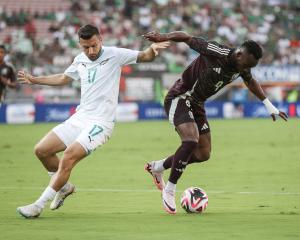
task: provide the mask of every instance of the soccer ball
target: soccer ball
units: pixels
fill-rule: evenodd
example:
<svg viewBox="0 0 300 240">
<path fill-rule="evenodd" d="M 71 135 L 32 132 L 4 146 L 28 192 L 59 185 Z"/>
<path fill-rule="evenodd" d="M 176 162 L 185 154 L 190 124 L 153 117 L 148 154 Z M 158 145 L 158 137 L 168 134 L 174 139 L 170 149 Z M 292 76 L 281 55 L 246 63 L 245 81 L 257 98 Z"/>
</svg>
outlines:
<svg viewBox="0 0 300 240">
<path fill-rule="evenodd" d="M 181 205 L 184 210 L 188 213 L 201 213 L 207 208 L 208 204 L 208 197 L 206 193 L 203 189 L 196 187 L 189 187 L 182 193 L 181 198 Z"/>
</svg>

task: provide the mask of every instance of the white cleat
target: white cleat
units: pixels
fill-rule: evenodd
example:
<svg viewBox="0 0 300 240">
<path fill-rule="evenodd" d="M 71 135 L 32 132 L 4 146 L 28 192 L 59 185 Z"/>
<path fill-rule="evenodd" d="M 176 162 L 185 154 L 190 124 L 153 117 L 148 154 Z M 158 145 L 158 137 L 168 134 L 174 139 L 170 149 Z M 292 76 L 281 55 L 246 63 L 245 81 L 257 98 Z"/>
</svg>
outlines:
<svg viewBox="0 0 300 240">
<path fill-rule="evenodd" d="M 41 213 L 43 209 L 39 207 L 35 204 L 34 203 L 29 205 L 19 207 L 17 208 L 17 212 L 22 216 L 26 218 L 35 218 L 39 217 L 39 216 Z"/>
<path fill-rule="evenodd" d="M 166 189 L 163 189 L 162 193 L 162 197 L 163 207 L 169 214 L 176 214 L 177 210 L 176 212 L 175 193 L 176 192 L 171 191 L 167 191 Z"/>
<path fill-rule="evenodd" d="M 161 191 L 164 189 L 165 185 L 165 183 L 163 177 L 163 171 L 161 172 L 157 172 L 152 170 L 155 164 L 155 161 L 153 161 L 149 163 L 146 163 L 145 167 L 143 168 L 147 171 L 152 175 L 154 184 L 155 184 L 157 188 Z"/>
<path fill-rule="evenodd" d="M 64 201 L 67 197 L 75 192 L 75 185 L 68 183 L 68 185 L 59 191 L 58 191 L 50 205 L 50 209 L 52 210 L 56 210 L 57 209 L 63 205 Z"/>
</svg>

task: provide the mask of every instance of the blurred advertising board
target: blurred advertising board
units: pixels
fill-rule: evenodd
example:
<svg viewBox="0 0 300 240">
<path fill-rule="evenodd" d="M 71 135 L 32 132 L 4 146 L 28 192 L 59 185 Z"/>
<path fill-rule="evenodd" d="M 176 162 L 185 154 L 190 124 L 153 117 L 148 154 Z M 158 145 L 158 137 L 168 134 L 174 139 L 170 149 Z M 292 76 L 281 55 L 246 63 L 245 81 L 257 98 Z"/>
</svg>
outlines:
<svg viewBox="0 0 300 240">
<path fill-rule="evenodd" d="M 63 122 L 75 112 L 76 104 L 2 104 L 0 108 L 0 123 L 21 124 L 39 122 Z M 231 102 L 214 101 L 212 102 L 206 102 L 205 107 L 206 113 L 208 118 L 262 118 L 269 117 L 264 105 L 260 102 L 247 102 L 237 105 Z M 117 110 L 116 121 L 121 122 L 127 121 L 148 120 L 152 120 L 167 119 L 163 106 L 159 103 L 151 102 L 130 102 L 126 103 L 119 103 Z M 277 108 L 287 113 L 291 117 L 300 117 L 300 102 L 291 103 L 284 102 L 280 103 L 273 103 Z"/>
<path fill-rule="evenodd" d="M 60 122 L 64 121 L 68 118 L 75 112 L 77 104 L 36 104 L 36 110 L 35 121 L 38 122 Z"/>
<path fill-rule="evenodd" d="M 142 120 L 148 120 L 161 119 L 165 119 L 166 117 L 166 115 L 164 109 L 160 103 L 148 102 L 150 103 L 139 103 L 139 119 Z"/>
<path fill-rule="evenodd" d="M 119 103 L 117 110 L 116 121 L 119 122 L 128 122 L 137 121 L 139 117 L 139 108 L 137 103 Z"/>
<path fill-rule="evenodd" d="M 35 108 L 34 104 L 29 104 L 31 103 L 27 104 L 10 104 L 6 106 L 6 122 L 10 124 L 26 124 L 33 123 L 35 119 Z"/>
</svg>

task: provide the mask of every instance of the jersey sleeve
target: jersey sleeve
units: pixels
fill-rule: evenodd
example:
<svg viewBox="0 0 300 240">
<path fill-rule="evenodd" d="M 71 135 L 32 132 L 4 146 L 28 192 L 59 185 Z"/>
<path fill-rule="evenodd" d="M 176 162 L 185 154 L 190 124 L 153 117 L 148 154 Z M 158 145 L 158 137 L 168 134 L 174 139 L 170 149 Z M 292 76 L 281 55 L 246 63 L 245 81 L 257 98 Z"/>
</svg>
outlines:
<svg viewBox="0 0 300 240">
<path fill-rule="evenodd" d="M 80 78 L 77 67 L 78 66 L 78 62 L 76 61 L 76 57 L 73 62 L 64 72 L 64 74 L 73 79 L 74 80 L 78 81 Z"/>
<path fill-rule="evenodd" d="M 1 70 L 1 74 L 0 75 L 6 78 L 10 79 L 10 81 L 15 82 L 16 80 L 16 75 L 13 67 L 9 65 L 5 65 L 7 66 L 5 67 Z"/>
<path fill-rule="evenodd" d="M 251 81 L 252 77 L 251 69 L 246 69 L 248 70 L 244 70 L 240 75 L 244 81 L 248 82 Z"/>
<path fill-rule="evenodd" d="M 229 54 L 232 49 L 224 45 L 222 45 L 214 41 L 208 41 L 203 38 L 199 37 L 193 37 L 186 43 L 190 46 L 189 47 L 201 54 L 209 56 L 221 57 L 225 57 L 229 55 Z"/>
<path fill-rule="evenodd" d="M 116 51 L 117 49 L 118 60 L 120 64 L 120 66 L 131 64 L 133 64 L 137 63 L 137 59 L 139 52 L 139 51 L 123 48 L 117 48 Z"/>
</svg>

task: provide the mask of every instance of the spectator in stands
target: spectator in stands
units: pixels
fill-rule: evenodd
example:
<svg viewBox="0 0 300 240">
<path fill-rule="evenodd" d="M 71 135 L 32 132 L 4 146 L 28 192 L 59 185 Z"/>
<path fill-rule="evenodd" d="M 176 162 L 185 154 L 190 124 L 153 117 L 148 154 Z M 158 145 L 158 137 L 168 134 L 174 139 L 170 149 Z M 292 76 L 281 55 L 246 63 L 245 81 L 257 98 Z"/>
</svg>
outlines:
<svg viewBox="0 0 300 240">
<path fill-rule="evenodd" d="M 6 87 L 15 88 L 16 88 L 17 84 L 16 83 L 16 76 L 13 67 L 6 63 L 4 59 L 6 54 L 6 50 L 4 45 L 0 45 L 0 104 L 3 102 L 5 93 Z"/>
<path fill-rule="evenodd" d="M 88 21 L 99 27 L 106 37 L 105 41 L 108 46 L 117 45 L 131 49 L 143 48 L 143 42 L 135 37 L 143 34 L 151 29 L 158 29 L 162 32 L 169 32 L 184 29 L 192 35 L 199 35 L 199 31 L 208 39 L 219 41 L 232 45 L 239 45 L 246 39 L 255 40 L 261 44 L 266 53 L 260 63 L 277 65 L 294 64 L 300 64 L 300 19 L 299 14 L 300 0 L 282 1 L 265 1 L 253 0 L 249 1 L 227 0 L 202 1 L 194 0 L 126 0 L 122 1 L 110 0 L 88 0 L 84 1 L 74 0 L 61 0 L 61 4 L 49 7 L 40 4 L 32 5 L 30 11 L 23 11 L 25 3 L 9 9 L 8 6 L 0 6 L 0 28 L 2 41 L 15 47 L 16 66 L 24 66 L 24 61 L 27 68 L 36 67 L 42 69 L 45 74 L 57 71 L 56 66 L 52 65 L 57 54 L 50 54 L 47 50 L 56 45 L 56 49 L 63 48 L 67 50 L 63 53 L 67 59 L 73 58 L 77 53 L 77 31 L 79 26 Z M 195 58 L 196 53 L 181 45 L 171 46 L 171 51 L 162 54 L 161 61 L 170 63 L 169 69 L 174 72 L 187 65 L 190 60 Z M 26 34 L 17 38 L 14 33 L 23 30 L 30 12 L 34 13 L 34 18 L 36 25 L 36 34 Z M 32 32 L 32 26 L 27 24 L 27 28 Z M 43 21 L 46 28 L 41 27 Z"/>
</svg>

